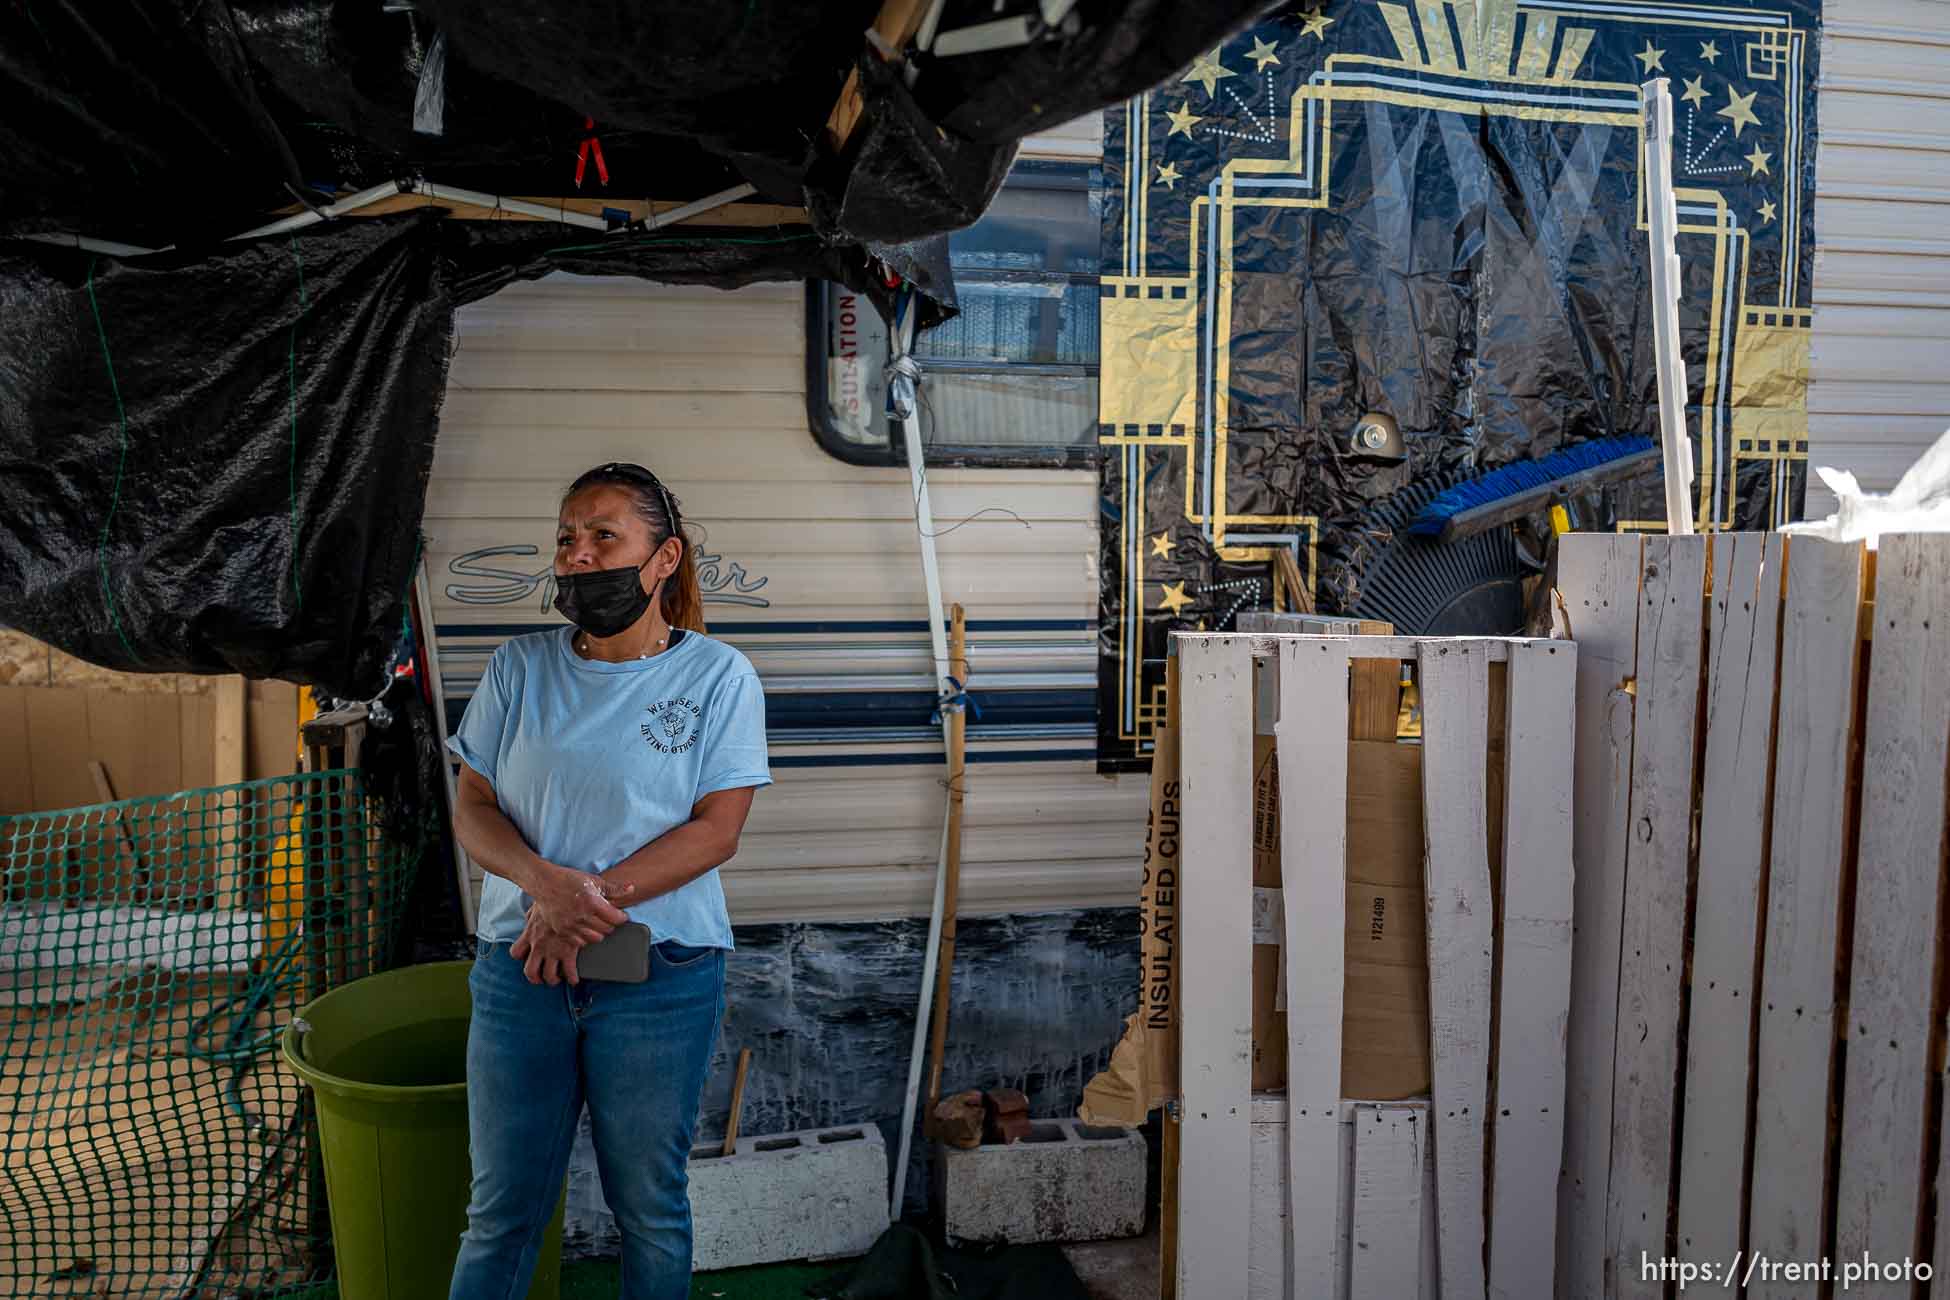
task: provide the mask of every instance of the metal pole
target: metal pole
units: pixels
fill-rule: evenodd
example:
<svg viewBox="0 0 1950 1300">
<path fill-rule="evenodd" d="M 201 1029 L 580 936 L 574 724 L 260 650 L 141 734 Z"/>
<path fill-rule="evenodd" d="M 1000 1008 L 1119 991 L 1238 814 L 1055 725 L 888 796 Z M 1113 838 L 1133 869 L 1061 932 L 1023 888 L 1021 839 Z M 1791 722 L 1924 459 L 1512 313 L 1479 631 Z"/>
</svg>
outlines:
<svg viewBox="0 0 1950 1300">
<path fill-rule="evenodd" d="M 1668 533 L 1682 535 L 1694 532 L 1692 451 L 1686 428 L 1686 376 L 1679 338 L 1678 301 L 1681 279 L 1676 243 L 1678 220 L 1671 173 L 1673 118 L 1668 79 L 1658 78 L 1640 85 L 1640 99 L 1645 122 L 1645 164 L 1653 303 L 1653 318 Z"/>
<path fill-rule="evenodd" d="M 903 320 L 897 322 L 898 354 L 894 364 L 897 408 L 901 411 L 929 609 L 929 627 L 934 660 L 937 698 L 945 702 L 949 691 L 948 649 L 932 516 L 919 423 L 918 394 L 913 391 L 917 371 L 910 358 L 917 307 L 910 297 Z M 951 804 L 944 800 L 944 818 L 931 907 L 929 932 L 917 1008 L 903 1106 L 899 1148 L 890 1203 L 890 1220 L 900 1219 L 912 1139 L 916 1104 L 926 1052 L 946 900 L 946 876 Z M 949 746 L 950 713 L 943 708 L 943 750 Z"/>
</svg>

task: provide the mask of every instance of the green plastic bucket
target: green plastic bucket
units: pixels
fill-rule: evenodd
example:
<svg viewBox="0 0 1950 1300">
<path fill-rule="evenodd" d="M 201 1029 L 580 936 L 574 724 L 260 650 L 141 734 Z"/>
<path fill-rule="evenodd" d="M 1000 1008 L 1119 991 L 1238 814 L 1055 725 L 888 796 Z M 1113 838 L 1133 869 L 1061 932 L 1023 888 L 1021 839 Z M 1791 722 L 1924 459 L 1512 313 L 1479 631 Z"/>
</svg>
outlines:
<svg viewBox="0 0 1950 1300">
<path fill-rule="evenodd" d="M 465 1062 L 471 999 L 467 979 L 473 963 L 462 961 L 410 967 L 367 977 L 324 995 L 306 1006 L 282 1034 L 282 1059 L 314 1090 L 340 1300 L 441 1300 L 448 1292 L 470 1191 Z M 563 1204 L 559 1198 L 528 1294 L 529 1300 L 556 1300 L 558 1296 Z"/>
</svg>

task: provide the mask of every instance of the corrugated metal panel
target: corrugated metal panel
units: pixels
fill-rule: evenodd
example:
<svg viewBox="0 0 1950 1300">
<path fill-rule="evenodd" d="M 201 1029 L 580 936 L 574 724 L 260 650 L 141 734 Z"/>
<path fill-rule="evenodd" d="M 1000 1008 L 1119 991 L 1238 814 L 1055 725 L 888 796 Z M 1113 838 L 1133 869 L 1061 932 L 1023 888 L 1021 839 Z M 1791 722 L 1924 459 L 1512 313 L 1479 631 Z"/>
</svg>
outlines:
<svg viewBox="0 0 1950 1300">
<path fill-rule="evenodd" d="M 704 538 L 699 548 L 713 630 L 751 655 L 774 698 L 789 698 L 809 724 L 773 732 L 776 787 L 762 796 L 726 883 L 735 921 L 864 919 L 927 912 L 943 799 L 938 731 L 919 725 L 882 726 L 868 702 L 933 688 L 907 472 L 846 466 L 819 448 L 806 428 L 803 288 L 795 283 L 734 291 L 558 276 L 508 289 L 463 311 L 428 501 L 429 560 L 449 699 L 464 700 L 493 646 L 513 632 L 558 622 L 544 602 L 558 493 L 578 471 L 607 459 L 642 460 L 668 479 Z M 1095 686 L 1096 480 L 1088 471 L 938 470 L 930 475 L 945 593 L 969 609 L 974 686 L 1024 699 L 1088 699 Z M 1093 770 L 1094 725 L 1086 718 L 1013 724 L 973 722 L 965 841 L 964 908 L 973 914 L 1134 903 L 1147 789 L 1141 777 L 1101 778 Z"/>
<path fill-rule="evenodd" d="M 1815 305 L 1809 410 L 1811 464 L 1849 468 L 1872 490 L 1886 490 L 1909 464 L 1950 425 L 1950 178 L 1950 4 L 1942 0 L 1831 0 L 1825 5 L 1816 219 Z M 1833 498 L 1811 478 L 1806 512 L 1815 517 L 1833 510 Z"/>
</svg>

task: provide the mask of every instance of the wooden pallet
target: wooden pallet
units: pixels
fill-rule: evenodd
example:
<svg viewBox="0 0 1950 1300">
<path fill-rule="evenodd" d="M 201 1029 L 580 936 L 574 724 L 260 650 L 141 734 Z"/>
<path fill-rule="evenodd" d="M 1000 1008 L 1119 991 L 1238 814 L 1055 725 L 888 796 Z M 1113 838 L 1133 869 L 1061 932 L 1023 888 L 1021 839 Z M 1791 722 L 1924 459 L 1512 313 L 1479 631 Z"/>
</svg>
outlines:
<svg viewBox="0 0 1950 1300">
<path fill-rule="evenodd" d="M 1559 590 L 1578 645 L 1576 911 L 1565 1165 L 1559 1190 L 1559 1297 L 1663 1296 L 1668 1280 L 1640 1268 L 1642 1257 L 1713 1265 L 1831 1261 L 1836 1283 L 1848 1261 L 1950 1263 L 1941 1179 L 1945 984 L 1945 792 L 1950 743 L 1950 536 L 1885 537 L 1878 558 L 1855 545 L 1756 533 L 1696 537 L 1574 536 L 1562 539 Z M 1759 1272 L 1744 1280 L 1747 1297 L 1814 1295 L 1811 1282 Z M 1911 1298 L 1913 1284 L 1854 1281 L 1847 1294 Z"/>
<path fill-rule="evenodd" d="M 1394 1300 L 1423 1295 L 1533 1297 L 1548 1295 L 1552 1279 L 1571 954 L 1571 732 L 1577 652 L 1569 642 L 1317 635 L 1179 634 L 1184 831 L 1187 848 L 1180 902 L 1181 1126 L 1178 1181 L 1176 1294 L 1201 1300 L 1237 1300 L 1266 1293 L 1264 1268 L 1254 1269 L 1250 1225 L 1276 1187 L 1251 1176 L 1255 1101 L 1250 1092 L 1253 661 L 1276 666 L 1286 964 L 1288 1085 L 1284 1118 L 1286 1207 L 1285 1292 L 1299 1300 Z M 1340 1096 L 1351 665 L 1413 659 L 1422 695 L 1433 1094 L 1429 1102 L 1372 1106 Z M 1488 803 L 1492 661 L 1507 665 L 1501 890 L 1492 878 Z M 1424 1263 L 1425 1182 L 1433 1163 L 1433 1278 Z"/>
</svg>

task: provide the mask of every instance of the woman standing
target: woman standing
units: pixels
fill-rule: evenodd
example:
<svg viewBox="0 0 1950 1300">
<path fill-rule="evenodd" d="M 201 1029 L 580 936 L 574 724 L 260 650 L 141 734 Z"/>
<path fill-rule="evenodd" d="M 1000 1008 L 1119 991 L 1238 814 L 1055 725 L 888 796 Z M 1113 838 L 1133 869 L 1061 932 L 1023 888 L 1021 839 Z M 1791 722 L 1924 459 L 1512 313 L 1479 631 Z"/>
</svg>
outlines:
<svg viewBox="0 0 1950 1300">
<path fill-rule="evenodd" d="M 514 638 L 497 648 L 450 746 L 463 762 L 454 821 L 459 840 L 488 874 L 480 909 L 467 1068 L 473 1190 L 450 1300 L 516 1300 L 526 1294 L 546 1226 L 558 1201 L 581 1111 L 587 1104 L 604 1193 L 621 1230 L 623 1300 L 678 1300 L 689 1295 L 692 1235 L 686 1173 L 697 1107 L 722 1017 L 724 958 L 733 941 L 716 867 L 733 856 L 756 789 L 769 783 L 762 688 L 747 658 L 704 635 L 695 566 L 673 496 L 647 468 L 611 463 L 581 474 L 562 500 L 555 556 L 556 606 L 575 626 Z M 577 958 L 628 921 L 649 927 L 649 956 L 615 980 L 581 978 Z"/>
</svg>

